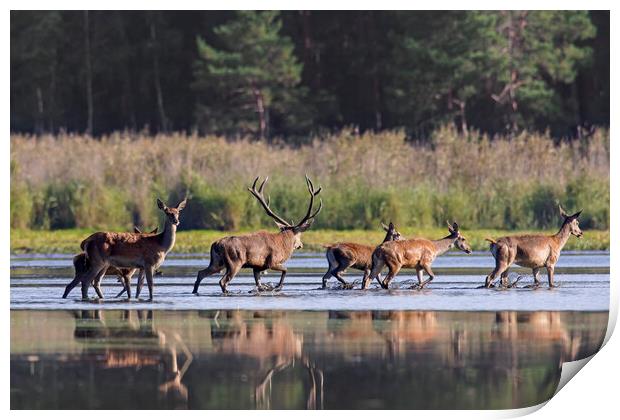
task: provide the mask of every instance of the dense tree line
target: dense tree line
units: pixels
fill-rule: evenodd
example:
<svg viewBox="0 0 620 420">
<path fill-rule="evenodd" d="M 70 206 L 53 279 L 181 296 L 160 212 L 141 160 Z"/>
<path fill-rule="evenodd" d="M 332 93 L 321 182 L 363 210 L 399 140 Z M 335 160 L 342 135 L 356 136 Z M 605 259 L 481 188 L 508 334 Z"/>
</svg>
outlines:
<svg viewBox="0 0 620 420">
<path fill-rule="evenodd" d="M 298 11 L 276 12 L 177 11 L 11 11 L 11 130 L 19 132 L 56 132 L 60 130 L 100 134 L 116 130 L 182 131 L 263 137 L 298 137 L 351 126 L 364 130 L 403 128 L 413 137 L 423 138 L 441 124 L 453 123 L 464 133 L 473 128 L 493 134 L 548 129 L 555 137 L 574 136 L 592 125 L 609 125 L 609 11 L 518 11 L 498 12 L 456 11 Z"/>
</svg>

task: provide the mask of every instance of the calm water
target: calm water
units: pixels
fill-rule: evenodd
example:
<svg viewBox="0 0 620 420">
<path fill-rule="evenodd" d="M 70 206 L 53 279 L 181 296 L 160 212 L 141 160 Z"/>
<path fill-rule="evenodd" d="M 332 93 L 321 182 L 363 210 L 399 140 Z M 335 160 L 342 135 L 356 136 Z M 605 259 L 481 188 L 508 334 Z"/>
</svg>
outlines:
<svg viewBox="0 0 620 420">
<path fill-rule="evenodd" d="M 340 290 L 334 278 L 328 290 L 318 290 L 326 266 L 323 254 L 301 254 L 289 261 L 289 273 L 283 291 L 256 293 L 252 274 L 244 270 L 231 284 L 229 296 L 221 296 L 217 275 L 203 280 L 198 297 L 191 294 L 196 272 L 209 264 L 201 255 L 174 255 L 166 260 L 162 276 L 155 279 L 155 302 L 113 299 L 120 287 L 113 276 L 104 280 L 105 301 L 81 301 L 79 287 L 66 299 L 60 299 L 65 286 L 73 276 L 70 255 L 11 256 L 11 408 L 185 408 L 204 409 L 227 408 L 417 408 L 493 409 L 526 407 L 546 401 L 555 393 L 563 362 L 587 357 L 598 350 L 606 331 L 609 302 L 609 253 L 563 253 L 556 270 L 557 289 L 478 290 L 494 263 L 487 253 L 468 256 L 453 254 L 438 258 L 433 267 L 437 277 L 423 292 L 409 289 L 416 274 L 405 271 L 393 282 L 394 290 L 384 291 L 374 284 L 370 291 Z M 515 269 L 511 279 L 524 275 L 517 285 L 524 286 L 533 282 L 527 271 Z M 360 282 L 361 273 L 352 269 L 346 279 Z M 277 272 L 264 277 L 266 283 L 277 283 Z"/>
<path fill-rule="evenodd" d="M 561 363 L 589 356 L 599 349 L 605 332 L 607 312 L 511 312 L 363 311 L 105 311 L 101 310 L 67 311 L 15 311 L 11 313 L 11 408 L 108 408 L 188 408 L 197 409 L 288 408 L 499 409 L 531 406 L 549 399 L 555 391 L 561 372 Z"/>
</svg>

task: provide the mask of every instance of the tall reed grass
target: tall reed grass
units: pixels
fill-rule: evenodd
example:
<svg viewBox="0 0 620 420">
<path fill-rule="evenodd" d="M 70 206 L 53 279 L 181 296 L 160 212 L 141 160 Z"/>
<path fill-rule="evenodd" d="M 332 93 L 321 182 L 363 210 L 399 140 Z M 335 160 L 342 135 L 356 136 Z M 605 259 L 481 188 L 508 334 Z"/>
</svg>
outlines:
<svg viewBox="0 0 620 420">
<path fill-rule="evenodd" d="M 492 138 L 474 133 L 465 138 L 449 126 L 434 133 L 431 143 L 408 141 L 403 132 L 383 132 L 358 135 L 346 131 L 293 146 L 278 142 L 268 143 L 244 139 L 228 140 L 223 138 L 178 134 L 150 136 L 137 133 L 117 133 L 99 138 L 68 134 L 39 136 L 11 135 L 11 226 L 15 228 L 128 228 L 133 224 L 154 226 L 159 215 L 155 203 L 155 196 L 174 203 L 186 194 L 190 197 L 181 228 L 232 230 L 273 225 L 246 190 L 255 176 L 271 176 L 267 188 L 274 208 L 287 219 L 299 219 L 306 211 L 307 193 L 303 179 L 305 173 L 323 187 L 324 208 L 314 226 L 335 229 L 376 229 L 380 220 L 392 220 L 402 226 L 430 227 L 443 225 L 446 219 L 455 219 L 468 228 L 525 229 L 557 227 L 559 220 L 556 203 L 561 202 L 568 211 L 584 208 L 582 228 L 608 229 L 609 223 L 609 132 L 599 129 L 590 139 L 558 142 L 544 134 L 524 133 L 514 138 Z"/>
</svg>

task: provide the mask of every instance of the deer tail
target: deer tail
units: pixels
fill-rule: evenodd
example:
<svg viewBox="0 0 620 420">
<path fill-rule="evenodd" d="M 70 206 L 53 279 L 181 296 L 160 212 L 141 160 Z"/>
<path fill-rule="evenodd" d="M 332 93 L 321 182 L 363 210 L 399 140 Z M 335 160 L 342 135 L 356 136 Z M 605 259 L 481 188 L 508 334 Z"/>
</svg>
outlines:
<svg viewBox="0 0 620 420">
<path fill-rule="evenodd" d="M 489 242 L 490 242 L 491 245 L 493 245 L 497 243 L 494 239 L 486 238 L 484 239 Z"/>
</svg>

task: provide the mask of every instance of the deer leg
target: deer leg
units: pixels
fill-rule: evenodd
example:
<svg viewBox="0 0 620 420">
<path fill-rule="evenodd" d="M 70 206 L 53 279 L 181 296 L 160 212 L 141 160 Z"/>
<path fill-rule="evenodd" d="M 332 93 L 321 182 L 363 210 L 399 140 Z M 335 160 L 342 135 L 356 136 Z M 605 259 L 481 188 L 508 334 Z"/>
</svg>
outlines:
<svg viewBox="0 0 620 420">
<path fill-rule="evenodd" d="M 97 266 L 91 265 L 88 271 L 82 274 L 79 279 L 81 283 L 81 287 L 82 297 L 84 300 L 88 299 L 88 291 L 89 287 L 94 279 L 98 276 L 101 271 L 105 272 L 107 270 L 107 266 L 103 265 Z"/>
<path fill-rule="evenodd" d="M 486 277 L 485 283 L 485 287 L 488 288 L 493 287 L 492 284 L 497 275 L 504 272 L 508 267 L 508 264 L 504 262 L 497 259 L 496 260 L 496 266 L 489 276 Z"/>
<path fill-rule="evenodd" d="M 140 269 L 138 277 L 136 293 L 136 299 L 138 299 L 141 291 L 144 284 L 145 277 L 145 273 L 144 269 Z"/>
<path fill-rule="evenodd" d="M 332 269 L 332 274 L 343 284 L 344 288 L 349 289 L 351 288 L 351 285 L 345 281 L 341 274 L 352 265 L 348 262 L 340 262 L 338 266 L 333 270 Z"/>
<path fill-rule="evenodd" d="M 258 291 L 263 291 L 268 289 L 268 287 L 264 286 L 260 281 L 261 271 L 260 269 L 254 268 L 253 271 L 253 273 L 256 285 Z"/>
<path fill-rule="evenodd" d="M 118 275 L 118 282 L 120 282 L 123 286 L 122 290 L 115 296 L 115 298 L 119 298 L 120 297 L 125 293 L 126 289 L 126 287 L 123 275 Z"/>
<path fill-rule="evenodd" d="M 337 266 L 337 263 L 333 254 L 332 250 L 331 249 L 326 252 L 326 257 L 328 261 L 328 267 L 327 271 L 323 277 L 322 280 L 322 288 L 325 289 L 327 284 L 327 281 L 331 278 L 332 274 L 332 270 Z"/>
<path fill-rule="evenodd" d="M 420 268 L 416 268 L 416 275 L 417 273 L 418 282 L 417 287 L 419 287 L 422 285 L 423 281 L 423 270 Z"/>
<path fill-rule="evenodd" d="M 435 276 L 431 268 L 430 264 L 424 264 L 422 267 L 426 272 L 429 276 L 429 278 L 423 282 L 418 286 L 420 290 L 421 289 L 425 287 L 425 286 L 433 280 Z"/>
<path fill-rule="evenodd" d="M 149 292 L 149 301 L 153 300 L 153 266 L 149 266 L 144 268 L 145 273 Z"/>
<path fill-rule="evenodd" d="M 285 277 L 287 272 L 287 268 L 283 266 L 279 265 L 280 266 L 274 266 L 270 268 L 277 271 L 281 271 L 281 276 L 278 284 L 274 290 L 276 291 L 280 291 L 282 289 L 284 280 Z"/>
<path fill-rule="evenodd" d="M 123 276 L 124 284 L 124 290 L 126 290 L 128 299 L 131 299 L 131 291 L 130 287 L 131 283 L 131 275 L 129 274 Z"/>
<path fill-rule="evenodd" d="M 548 275 L 548 279 L 549 287 L 552 288 L 556 287 L 556 285 L 554 283 L 553 276 L 554 278 L 554 266 L 548 266 L 547 269 Z"/>
<path fill-rule="evenodd" d="M 387 289 L 389 288 L 389 285 L 393 279 L 398 273 L 399 272 L 401 267 L 399 266 L 394 266 L 388 265 L 388 274 L 385 279 L 385 281 L 381 284 L 382 288 Z"/>
<path fill-rule="evenodd" d="M 123 286 L 122 290 L 114 297 L 117 298 L 118 298 L 122 296 L 125 292 L 129 290 L 128 283 L 125 279 L 125 276 L 119 276 L 119 281 Z M 128 294 L 128 295 L 130 299 L 130 294 Z"/>
<path fill-rule="evenodd" d="M 221 271 L 223 267 L 219 266 L 212 266 L 211 263 L 208 267 L 198 272 L 196 281 L 194 285 L 193 292 L 191 293 L 197 294 L 199 286 L 203 278 Z"/>
<path fill-rule="evenodd" d="M 508 277 L 508 268 L 506 268 L 501 274 L 500 276 L 501 282 L 502 287 L 507 287 L 509 286 Z"/>
<path fill-rule="evenodd" d="M 65 291 L 63 294 L 62 298 L 65 299 L 74 287 L 75 288 L 80 282 L 80 276 L 78 275 L 76 275 L 74 279 L 66 286 Z"/>
<path fill-rule="evenodd" d="M 534 283 L 534 287 L 538 287 L 540 285 L 539 274 L 540 268 L 535 268 L 533 269 Z"/>
<path fill-rule="evenodd" d="M 229 265 L 225 274 L 222 278 L 219 283 L 223 293 L 227 293 L 227 286 L 228 284 L 234 277 L 239 271 L 242 267 L 240 265 L 236 265 L 232 266 Z"/>
<path fill-rule="evenodd" d="M 322 279 L 322 289 L 325 289 L 327 284 L 327 282 L 331 277 L 331 272 L 332 268 L 330 267 L 328 267 L 328 269 L 326 273 L 324 275 Z"/>
<path fill-rule="evenodd" d="M 97 275 L 93 281 L 93 288 L 95 289 L 96 293 L 100 299 L 104 299 L 104 297 L 100 287 L 100 283 L 102 278 L 104 277 L 106 270 L 107 272 L 107 267 L 106 269 L 102 269 Z"/>
<path fill-rule="evenodd" d="M 376 278 L 381 286 L 384 287 L 384 283 L 381 281 L 380 274 L 385 264 L 385 262 L 382 259 L 374 260 L 370 272 L 367 276 L 365 271 L 361 287 L 362 290 L 367 289 L 372 279 Z"/>
</svg>

